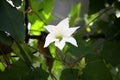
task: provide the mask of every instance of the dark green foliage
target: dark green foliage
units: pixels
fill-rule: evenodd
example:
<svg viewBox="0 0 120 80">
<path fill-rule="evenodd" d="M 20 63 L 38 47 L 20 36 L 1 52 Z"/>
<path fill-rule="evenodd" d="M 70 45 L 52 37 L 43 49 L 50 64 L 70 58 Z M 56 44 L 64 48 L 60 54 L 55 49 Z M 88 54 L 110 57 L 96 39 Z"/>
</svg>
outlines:
<svg viewBox="0 0 120 80">
<path fill-rule="evenodd" d="M 78 47 L 76 47 L 70 44 L 68 44 L 68 52 L 69 52 L 74 56 L 78 57 L 78 58 L 87 54 L 88 54 L 92 53 L 94 49 L 92 48 L 91 48 L 89 43 L 81 40 L 82 38 L 81 39 L 82 35 L 82 34 L 77 35 L 79 34 L 77 34 L 73 37 L 75 37 L 78 42 L 77 41 Z"/>
<path fill-rule="evenodd" d="M 1 43 L 5 45 L 11 46 L 13 41 L 13 39 L 4 32 L 2 31 L 0 31 L 0 43 Z"/>
<path fill-rule="evenodd" d="M 118 35 L 119 37 L 120 35 L 120 18 L 116 18 L 113 23 L 113 24 L 110 25 L 107 29 L 107 30 L 106 34 L 107 38 L 113 38 L 111 39 L 115 38 L 118 38 L 119 39 Z"/>
<path fill-rule="evenodd" d="M 90 15 L 94 13 L 99 12 L 101 9 L 105 8 L 105 0 L 96 0 L 98 1 L 94 0 L 89 0 L 90 4 L 89 5 L 89 13 Z"/>
<path fill-rule="evenodd" d="M 6 71 L 2 72 L 0 72 L 0 79 L 3 80 L 32 80 L 30 79 L 35 80 L 47 80 L 48 76 L 48 73 L 41 68 L 42 67 L 38 68 L 32 69 L 26 65 L 23 61 L 20 60 L 16 62 L 12 65 L 12 68 Z"/>
<path fill-rule="evenodd" d="M 68 68 L 69 69 L 64 69 L 61 74 L 60 80 L 78 80 L 79 78 L 79 72 L 77 71 L 80 71 L 76 69 L 72 69 Z"/>
<path fill-rule="evenodd" d="M 106 2 L 107 3 L 111 5 L 115 2 L 113 1 L 117 1 L 115 0 L 105 0 Z"/>
<path fill-rule="evenodd" d="M 117 0 L 114 4 L 115 8 L 119 9 L 120 11 L 120 2 L 118 1 Z"/>
<path fill-rule="evenodd" d="M 116 65 L 120 64 L 120 56 L 119 58 L 120 54 L 120 48 L 119 50 L 120 46 L 120 42 L 115 40 L 110 40 L 112 41 L 107 40 L 109 41 L 105 41 L 104 44 L 103 49 L 101 53 L 102 57 L 103 55 L 103 59 L 105 59 L 107 63 L 109 63 L 113 65 L 114 66 L 118 66 Z"/>
<path fill-rule="evenodd" d="M 86 64 L 87 62 L 85 69 L 83 71 L 83 77 L 82 75 L 83 80 L 113 80 L 111 75 L 108 69 L 105 64 L 102 60 L 102 59 L 95 55 L 87 55 L 86 58 Z"/>
<path fill-rule="evenodd" d="M 18 7 L 22 4 L 22 0 L 10 0 L 12 1 L 14 6 Z"/>
<path fill-rule="evenodd" d="M 1 31 L 5 31 L 9 33 L 12 37 L 13 38 L 17 41 L 20 42 L 24 42 L 25 36 L 25 28 L 23 20 L 23 16 L 21 12 L 20 12 L 15 8 L 13 7 L 8 3 L 4 0 L 1 0 L 0 5 L 0 19 L 1 17 L 0 22 L 0 29 Z"/>
</svg>

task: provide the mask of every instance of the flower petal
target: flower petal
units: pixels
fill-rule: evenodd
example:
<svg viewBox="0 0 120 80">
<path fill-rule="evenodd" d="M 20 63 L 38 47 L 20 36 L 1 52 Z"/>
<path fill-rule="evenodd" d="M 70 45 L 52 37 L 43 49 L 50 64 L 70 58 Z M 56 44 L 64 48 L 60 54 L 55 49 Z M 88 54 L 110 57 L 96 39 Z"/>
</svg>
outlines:
<svg viewBox="0 0 120 80">
<path fill-rule="evenodd" d="M 69 36 L 73 34 L 78 28 L 81 28 L 79 27 L 75 27 L 73 28 L 69 28 L 69 31 L 68 29 L 67 34 L 69 34 Z"/>
<path fill-rule="evenodd" d="M 52 25 L 47 25 L 49 26 L 45 26 L 45 29 L 49 32 L 53 32 L 54 31 L 56 26 Z"/>
<path fill-rule="evenodd" d="M 56 46 L 61 50 L 64 48 L 65 44 L 65 40 L 63 39 L 60 41 L 55 41 L 55 46 Z"/>
<path fill-rule="evenodd" d="M 57 23 L 57 27 L 68 28 L 69 28 L 69 18 L 67 18 L 63 19 L 58 25 Z"/>
<path fill-rule="evenodd" d="M 56 40 L 51 34 L 48 34 L 45 41 L 44 47 L 47 47 L 48 45 Z"/>
<path fill-rule="evenodd" d="M 72 37 L 68 37 L 70 38 L 66 38 L 65 41 L 70 43 L 77 47 L 78 47 L 76 40 Z"/>
</svg>

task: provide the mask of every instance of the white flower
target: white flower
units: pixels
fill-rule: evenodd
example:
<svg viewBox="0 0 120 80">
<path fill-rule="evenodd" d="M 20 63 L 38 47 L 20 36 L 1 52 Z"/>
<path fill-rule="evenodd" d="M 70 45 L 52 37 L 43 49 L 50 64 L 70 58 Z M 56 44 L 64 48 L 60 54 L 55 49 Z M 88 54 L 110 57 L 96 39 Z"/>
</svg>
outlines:
<svg viewBox="0 0 120 80">
<path fill-rule="evenodd" d="M 45 26 L 46 29 L 49 33 L 46 38 L 44 47 L 47 47 L 50 43 L 55 42 L 55 46 L 57 46 L 61 51 L 64 47 L 66 42 L 68 42 L 72 44 L 77 47 L 78 46 L 76 41 L 72 36 L 72 34 L 80 27 L 69 28 L 69 19 L 67 18 L 63 20 L 58 24 L 56 26 L 52 25 Z"/>
</svg>

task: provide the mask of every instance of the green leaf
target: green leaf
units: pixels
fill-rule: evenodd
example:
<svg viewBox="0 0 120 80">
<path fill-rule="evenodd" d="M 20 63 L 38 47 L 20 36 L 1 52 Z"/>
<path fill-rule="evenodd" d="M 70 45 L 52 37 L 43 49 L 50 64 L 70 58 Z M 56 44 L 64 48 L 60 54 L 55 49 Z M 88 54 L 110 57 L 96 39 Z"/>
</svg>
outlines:
<svg viewBox="0 0 120 80">
<path fill-rule="evenodd" d="M 0 31 L 0 43 L 5 44 L 3 45 L 11 46 L 13 42 L 12 38 L 10 36 L 6 36 L 8 35 L 4 32 L 2 31 Z"/>
<path fill-rule="evenodd" d="M 33 23 L 35 24 L 32 24 L 31 29 L 31 34 L 38 35 L 40 35 L 40 32 L 45 30 L 43 26 L 44 26 L 44 23 L 39 20 L 37 20 Z"/>
<path fill-rule="evenodd" d="M 9 3 L 4 0 L 1 0 L 0 5 L 0 12 L 1 10 L 0 16 L 1 20 L 0 18 L 0 30 L 3 31 L 8 32 L 15 40 L 19 42 L 23 42 L 25 38 L 25 28 L 23 20 L 23 14 L 22 16 L 21 12 L 19 12 L 16 8 L 12 7 Z"/>
<path fill-rule="evenodd" d="M 83 35 L 78 33 L 74 36 L 77 42 L 78 46 L 79 47 L 76 47 L 71 44 L 67 43 L 68 45 L 68 47 L 67 52 L 72 54 L 74 56 L 78 58 L 79 58 L 86 55 L 86 54 L 90 54 L 93 53 L 94 49 L 91 47 L 89 42 L 83 41 L 81 39 L 81 35 Z"/>
<path fill-rule="evenodd" d="M 26 80 L 24 78 L 29 74 L 30 68 L 21 60 L 19 60 L 11 65 L 13 66 L 8 70 L 6 70 L 2 72 L 0 72 L 0 79 L 3 80 Z"/>
<path fill-rule="evenodd" d="M 35 80 L 48 80 L 49 74 L 40 67 L 35 69 L 33 70 L 35 71 L 32 71 L 27 80 L 32 80 L 30 79 Z"/>
<path fill-rule="evenodd" d="M 4 65 L 0 62 L 0 71 L 4 71 L 5 69 Z"/>
<path fill-rule="evenodd" d="M 49 21 L 53 20 L 53 18 L 51 14 L 53 8 L 54 2 L 54 0 L 45 0 L 39 1 L 35 0 L 31 0 L 31 6 L 33 10 L 33 12 L 29 14 L 28 15 L 29 22 L 31 23 L 31 27 L 30 31 L 31 29 L 30 33 L 36 35 L 40 34 L 40 31 L 44 31 L 44 27 L 43 26 L 48 24 L 49 22 Z"/>
<path fill-rule="evenodd" d="M 90 15 L 99 11 L 104 8 L 105 8 L 105 1 L 103 0 L 96 0 L 98 1 L 94 0 L 89 0 L 90 2 L 89 6 L 89 10 L 88 14 Z"/>
<path fill-rule="evenodd" d="M 61 62 L 57 60 L 55 60 L 54 63 L 52 70 L 53 70 L 53 74 L 57 75 L 56 76 L 56 78 L 59 78 L 61 74 L 62 69 L 63 71 L 63 66 Z"/>
<path fill-rule="evenodd" d="M 14 6 L 19 7 L 21 5 L 22 1 L 20 0 L 10 0 L 12 1 Z"/>
<path fill-rule="evenodd" d="M 82 79 L 85 80 L 112 80 L 112 77 L 108 69 L 102 60 L 103 59 L 101 59 L 95 55 L 94 55 L 90 54 L 92 55 L 87 55 L 86 58 L 86 62 L 87 64 L 83 71 Z"/>
<path fill-rule="evenodd" d="M 104 44 L 103 49 L 101 53 L 101 54 L 103 58 L 104 59 L 108 62 L 106 63 L 110 63 L 114 66 L 118 66 L 116 65 L 120 64 L 120 56 L 119 58 L 120 54 L 120 42 L 115 40 L 110 40 L 112 41 L 105 41 Z"/>
<path fill-rule="evenodd" d="M 18 56 L 25 62 L 26 62 L 27 65 L 31 67 L 32 67 L 32 60 L 30 56 L 31 52 L 32 53 L 30 49 L 27 45 L 23 44 L 21 44 L 14 42 L 12 46 L 13 51 L 16 55 L 17 53 L 17 57 Z"/>
<path fill-rule="evenodd" d="M 112 39 L 120 35 L 120 18 L 118 18 L 114 20 L 114 23 L 109 26 L 106 32 L 106 37 L 110 39 Z"/>
<path fill-rule="evenodd" d="M 64 69 L 61 74 L 60 79 L 61 80 L 78 80 L 79 76 L 78 77 L 79 73 L 78 75 L 79 70 L 78 69 L 74 69 L 68 68 L 69 69 Z"/>
<path fill-rule="evenodd" d="M 71 27 L 75 25 L 74 24 L 77 22 L 77 18 L 78 19 L 80 15 L 80 11 L 81 5 L 80 3 L 76 4 L 73 4 L 72 7 L 70 14 L 70 25 Z"/>
<path fill-rule="evenodd" d="M 13 63 L 12 67 L 10 69 L 3 72 L 0 72 L 0 79 L 3 80 L 32 80 L 30 79 L 35 80 L 47 80 L 47 79 L 49 75 L 46 71 L 44 71 L 41 67 L 33 69 L 32 71 L 31 68 L 26 65 L 22 60 L 18 60 L 17 62 Z"/>
<path fill-rule="evenodd" d="M 116 1 L 114 4 L 114 7 L 120 10 L 120 1 Z"/>
<path fill-rule="evenodd" d="M 33 13 L 31 13 L 28 15 L 29 21 L 33 24 L 36 20 L 40 20 L 42 22 L 46 24 L 52 19 L 51 12 L 53 8 L 54 0 L 46 0 L 39 1 L 35 0 L 31 0 L 31 4 L 33 11 Z M 49 1 L 49 3 L 47 2 Z"/>
</svg>

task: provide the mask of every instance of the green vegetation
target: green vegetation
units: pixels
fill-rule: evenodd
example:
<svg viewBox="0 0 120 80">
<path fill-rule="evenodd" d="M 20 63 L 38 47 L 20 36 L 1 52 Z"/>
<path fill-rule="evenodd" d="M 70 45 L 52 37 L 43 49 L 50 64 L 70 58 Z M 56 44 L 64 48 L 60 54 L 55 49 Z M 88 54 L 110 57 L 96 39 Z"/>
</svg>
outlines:
<svg viewBox="0 0 120 80">
<path fill-rule="evenodd" d="M 55 2 L 55 0 L 0 0 L 0 80 L 120 80 L 120 0 L 89 0 L 88 12 L 81 16 L 82 8 L 84 8 L 81 2 L 72 4 L 70 13 L 68 14 L 70 21 L 69 23 L 71 27 L 76 26 L 81 26 L 73 35 L 77 42 L 78 47 L 76 47 L 68 43 L 67 43 L 62 51 L 58 48 L 52 43 L 46 48 L 44 48 L 45 39 L 48 33 L 44 26 L 48 25 L 52 22 L 56 21 L 55 16 L 52 15 L 53 10 Z M 66 0 L 61 0 L 62 3 Z M 10 1 L 14 4 L 9 4 Z M 59 18 L 63 19 L 62 17 Z M 58 36 L 61 39 L 62 38 Z"/>
</svg>

